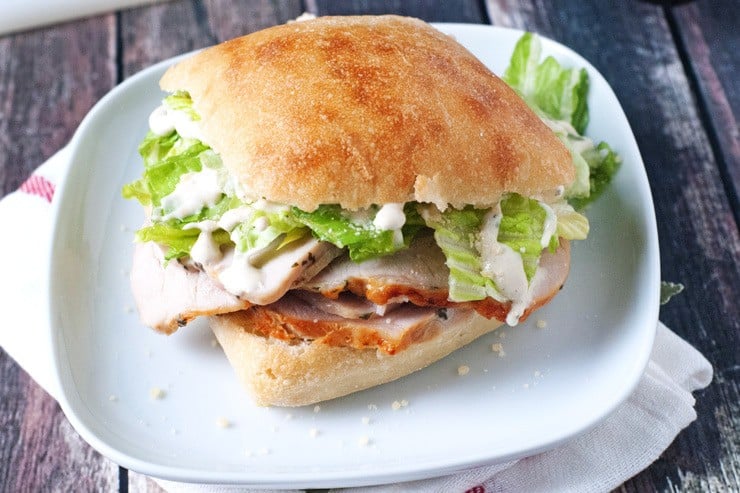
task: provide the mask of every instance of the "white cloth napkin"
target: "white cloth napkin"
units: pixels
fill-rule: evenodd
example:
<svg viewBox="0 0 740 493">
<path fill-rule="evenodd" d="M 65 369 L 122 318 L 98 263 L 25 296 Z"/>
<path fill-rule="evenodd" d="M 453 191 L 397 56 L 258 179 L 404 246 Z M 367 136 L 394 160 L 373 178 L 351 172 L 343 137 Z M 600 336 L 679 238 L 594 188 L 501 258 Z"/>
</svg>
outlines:
<svg viewBox="0 0 740 493">
<path fill-rule="evenodd" d="M 400 484 L 344 490 L 353 492 L 455 492 L 464 493 L 517 492 L 582 492 L 609 491 L 650 465 L 670 444 L 681 430 L 696 419 L 692 391 L 706 387 L 712 379 L 712 367 L 700 353 L 662 324 L 659 324 L 655 343 L 646 372 L 631 397 L 601 424 L 560 448 L 512 462 L 483 467 L 449 476 Z M 0 201 L 0 225 L 5 232 L 13 231 L 10 241 L 0 241 L 0 258 L 4 259 L 4 274 L 0 279 L 0 312 L 6 317 L 0 327 L 0 345 L 52 396 L 58 395 L 51 366 L 47 316 L 39 295 L 46 287 L 47 264 L 32 259 L 45 259 L 51 226 L 50 220 L 51 204 L 55 186 L 64 175 L 69 164 L 68 152 L 64 148 L 38 169 L 18 190 Z M 250 491 L 241 487 L 188 484 L 158 481 L 163 488 L 172 492 L 222 492 Z"/>
</svg>

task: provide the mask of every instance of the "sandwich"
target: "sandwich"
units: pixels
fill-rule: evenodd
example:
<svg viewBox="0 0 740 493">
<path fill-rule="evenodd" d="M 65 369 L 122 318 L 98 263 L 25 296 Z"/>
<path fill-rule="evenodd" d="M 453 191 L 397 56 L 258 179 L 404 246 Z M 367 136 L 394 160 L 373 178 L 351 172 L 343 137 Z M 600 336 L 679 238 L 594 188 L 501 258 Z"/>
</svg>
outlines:
<svg viewBox="0 0 740 493">
<path fill-rule="evenodd" d="M 137 233 L 131 283 L 142 323 L 168 335 L 197 317 L 205 316 L 236 373 L 259 405 L 300 406 L 334 398 L 400 378 L 427 366 L 502 324 L 515 326 L 556 295 L 566 281 L 570 263 L 569 241 L 584 239 L 589 221 L 568 202 L 573 197 L 585 200 L 590 190 L 589 173 L 614 157 L 580 135 L 568 115 L 542 112 L 524 79 L 537 63 L 509 67 L 507 85 L 455 40 L 420 20 L 394 16 L 324 17 L 273 27 L 208 48 L 170 67 L 159 82 L 167 96 L 149 117 L 149 130 L 140 147 L 145 169 L 141 178 L 123 188 L 124 197 L 138 199 L 146 208 L 146 221 Z M 518 44 L 519 57 L 536 56 L 537 40 L 529 36 Z M 570 103 L 580 91 L 571 69 L 559 68 L 569 81 Z M 579 105 L 561 105 L 582 122 Z"/>
</svg>

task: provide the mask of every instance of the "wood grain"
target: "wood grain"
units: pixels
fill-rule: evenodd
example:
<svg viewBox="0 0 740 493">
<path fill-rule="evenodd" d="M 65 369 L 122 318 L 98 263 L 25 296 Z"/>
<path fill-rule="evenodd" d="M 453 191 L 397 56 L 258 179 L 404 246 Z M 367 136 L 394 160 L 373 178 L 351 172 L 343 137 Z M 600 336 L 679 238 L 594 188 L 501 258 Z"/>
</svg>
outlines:
<svg viewBox="0 0 740 493">
<path fill-rule="evenodd" d="M 704 118 L 715 153 L 735 215 L 735 220 L 740 221 L 740 126 L 736 116 L 740 114 L 740 85 L 738 81 L 738 69 L 740 65 L 740 10 L 735 3 L 703 0 L 671 9 L 669 13 L 675 21 L 678 41 L 685 52 L 690 77 L 696 82 L 700 107 L 704 110 Z"/>
<path fill-rule="evenodd" d="M 636 491 L 674 489 L 716 491 L 738 487 L 738 393 L 736 381 L 740 320 L 737 301 L 740 285 L 737 266 L 740 261 L 740 238 L 709 138 L 702 124 L 688 77 L 673 40 L 664 10 L 659 6 L 636 2 L 613 4 L 608 10 L 591 3 L 529 1 L 515 2 L 489 1 L 489 14 L 493 23 L 534 30 L 560 41 L 582 54 L 598 68 L 613 87 L 631 123 L 646 165 L 656 208 L 664 279 L 684 283 L 687 291 L 661 311 L 661 319 L 701 351 L 715 367 L 716 377 L 710 388 L 696 394 L 700 419 L 689 426 L 653 466 L 623 487 L 622 491 Z"/>
<path fill-rule="evenodd" d="M 114 44 L 114 16 L 105 16 L 0 38 L 0 196 L 13 190 L 39 165 L 67 142 L 86 113 L 115 83 Z M 0 491 L 110 491 L 118 488 L 118 466 L 102 457 L 84 442 L 71 427 L 56 403 L 16 365 L 4 351 L 0 351 Z"/>
</svg>

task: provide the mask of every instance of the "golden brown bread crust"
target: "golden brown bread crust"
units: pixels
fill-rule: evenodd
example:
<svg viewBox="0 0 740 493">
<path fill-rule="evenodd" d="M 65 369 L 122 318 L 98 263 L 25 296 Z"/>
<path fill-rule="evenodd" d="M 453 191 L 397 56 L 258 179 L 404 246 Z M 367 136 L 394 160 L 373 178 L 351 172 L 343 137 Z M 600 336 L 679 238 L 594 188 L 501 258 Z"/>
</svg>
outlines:
<svg viewBox="0 0 740 493">
<path fill-rule="evenodd" d="M 569 152 L 517 95 L 460 44 L 420 20 L 394 16 L 362 17 L 326 17 L 274 27 L 214 46 L 170 68 L 160 82 L 163 90 L 188 90 L 202 119 L 202 129 L 207 142 L 221 155 L 226 166 L 238 176 L 249 195 L 312 210 L 322 203 L 336 203 L 351 210 L 375 204 L 412 201 L 433 202 L 441 208 L 469 204 L 485 206 L 495 203 L 504 191 L 530 195 L 571 183 L 575 175 Z"/>
<path fill-rule="evenodd" d="M 211 327 L 243 385 L 249 390 L 259 406 L 303 406 L 342 396 L 398 379 L 427 366 L 499 326 L 500 322 L 483 318 L 471 310 L 455 310 L 446 321 L 435 317 L 429 330 L 438 333 L 436 337 L 410 346 L 403 351 L 391 356 L 379 350 L 329 346 L 321 343 L 311 342 L 290 345 L 283 341 L 254 334 L 240 325 L 238 316 L 224 315 L 209 318 Z"/>
</svg>

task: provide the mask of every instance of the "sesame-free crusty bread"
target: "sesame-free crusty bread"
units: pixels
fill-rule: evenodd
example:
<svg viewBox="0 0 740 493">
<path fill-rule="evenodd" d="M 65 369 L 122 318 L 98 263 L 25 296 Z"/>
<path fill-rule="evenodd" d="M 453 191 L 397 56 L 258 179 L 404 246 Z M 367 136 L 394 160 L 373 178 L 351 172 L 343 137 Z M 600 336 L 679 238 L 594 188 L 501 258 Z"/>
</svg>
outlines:
<svg viewBox="0 0 740 493">
<path fill-rule="evenodd" d="M 505 191 L 529 195 L 570 184 L 575 175 L 569 151 L 512 90 L 455 40 L 419 20 L 394 16 L 360 16 L 356 17 L 327 17 L 273 27 L 211 47 L 170 68 L 160 81 L 164 91 L 188 90 L 200 115 L 204 138 L 241 182 L 248 195 L 311 210 L 321 204 L 334 203 L 351 210 L 391 202 L 419 201 L 436 203 L 438 207 L 494 204 Z"/>
<path fill-rule="evenodd" d="M 211 328 L 243 385 L 249 390 L 257 404 L 263 406 L 302 406 L 335 398 L 395 380 L 425 367 L 501 325 L 499 321 L 483 318 L 473 310 L 448 310 L 448 319 L 437 318 L 429 322 L 429 331 L 437 333 L 435 337 L 412 345 L 397 354 L 389 355 L 379 349 L 361 349 L 333 346 L 313 341 L 306 341 L 295 344 L 253 333 L 243 321 L 246 312 L 209 317 Z"/>
</svg>

